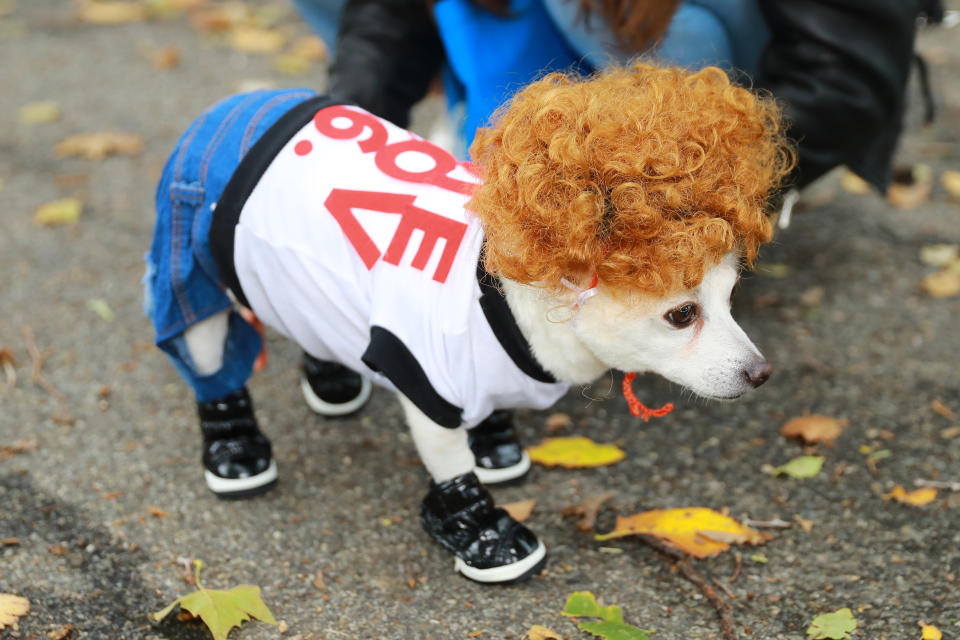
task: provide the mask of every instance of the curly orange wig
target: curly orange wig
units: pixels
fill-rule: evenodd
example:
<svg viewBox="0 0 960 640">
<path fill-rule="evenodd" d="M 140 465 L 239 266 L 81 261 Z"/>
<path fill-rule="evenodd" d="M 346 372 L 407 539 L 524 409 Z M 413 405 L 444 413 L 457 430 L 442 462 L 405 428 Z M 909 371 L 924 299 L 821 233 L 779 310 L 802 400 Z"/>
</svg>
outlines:
<svg viewBox="0 0 960 640">
<path fill-rule="evenodd" d="M 661 68 L 639 62 L 630 68 L 613 68 L 588 79 L 553 73 L 529 85 L 496 113 L 494 126 L 479 131 L 470 152 L 483 180 L 468 206 L 482 221 L 486 235 L 485 264 L 490 272 L 516 281 L 558 290 L 564 277 L 578 279 L 595 272 L 602 284 L 617 292 L 640 291 L 661 295 L 677 289 L 697 287 L 705 272 L 731 250 L 739 249 L 751 265 L 760 244 L 769 240 L 773 231 L 764 211 L 766 201 L 792 166 L 793 154 L 781 133 L 779 110 L 772 100 L 731 85 L 723 71 L 712 67 L 693 73 L 677 68 Z"/>
</svg>

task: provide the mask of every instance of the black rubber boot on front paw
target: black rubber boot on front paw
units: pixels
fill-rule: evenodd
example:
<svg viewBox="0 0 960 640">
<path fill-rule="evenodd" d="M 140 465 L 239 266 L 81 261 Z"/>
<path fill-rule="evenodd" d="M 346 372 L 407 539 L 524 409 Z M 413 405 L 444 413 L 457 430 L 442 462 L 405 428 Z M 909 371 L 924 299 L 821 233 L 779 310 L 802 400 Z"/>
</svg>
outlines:
<svg viewBox="0 0 960 640">
<path fill-rule="evenodd" d="M 430 489 L 421 506 L 421 521 L 427 533 L 456 556 L 455 569 L 468 578 L 482 583 L 503 583 L 524 580 L 540 572 L 546 562 L 546 548 L 531 531 L 511 517 L 505 510 L 495 507 L 491 496 L 472 471 L 439 484 L 431 482 Z"/>
<path fill-rule="evenodd" d="M 326 416 L 342 416 L 356 411 L 362 407 L 369 398 L 372 386 L 369 380 L 358 373 L 338 363 L 317 359 L 304 352 L 302 362 L 301 390 L 308 405 L 316 413 Z"/>
<path fill-rule="evenodd" d="M 198 411 L 204 444 L 203 462 L 205 469 L 205 480 L 211 491 L 221 498 L 241 498 L 262 494 L 274 486 L 277 478 L 277 470 L 269 440 L 259 430 L 253 411 L 252 401 L 245 387 L 214 401 L 198 403 Z"/>
<path fill-rule="evenodd" d="M 475 472 L 481 482 L 487 485 L 516 482 L 525 476 L 531 468 L 530 459 L 517 438 L 512 411 L 497 410 L 481 423 L 468 431 L 468 441 L 475 458 Z"/>
</svg>

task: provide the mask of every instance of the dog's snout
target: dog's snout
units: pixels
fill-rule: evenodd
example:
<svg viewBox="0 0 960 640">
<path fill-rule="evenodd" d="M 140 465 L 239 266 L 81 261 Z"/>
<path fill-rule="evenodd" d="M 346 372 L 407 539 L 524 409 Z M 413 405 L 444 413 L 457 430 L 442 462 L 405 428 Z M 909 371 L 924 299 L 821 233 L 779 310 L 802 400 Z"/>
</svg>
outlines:
<svg viewBox="0 0 960 640">
<path fill-rule="evenodd" d="M 748 366 L 744 371 L 745 376 L 751 385 L 755 388 L 760 386 L 768 380 L 772 372 L 772 367 L 769 362 L 763 361 Z"/>
</svg>

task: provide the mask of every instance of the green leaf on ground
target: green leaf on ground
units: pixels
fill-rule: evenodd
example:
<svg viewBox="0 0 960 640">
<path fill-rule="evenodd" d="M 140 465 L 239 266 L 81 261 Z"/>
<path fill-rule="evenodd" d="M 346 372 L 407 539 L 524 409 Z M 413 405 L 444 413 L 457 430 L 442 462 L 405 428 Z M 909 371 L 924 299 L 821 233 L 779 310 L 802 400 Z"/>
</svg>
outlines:
<svg viewBox="0 0 960 640">
<path fill-rule="evenodd" d="M 849 638 L 851 633 L 857 629 L 858 622 L 853 616 L 851 609 L 844 608 L 834 612 L 815 617 L 807 631 L 807 635 L 813 640 L 823 639 L 838 640 Z"/>
<path fill-rule="evenodd" d="M 582 630 L 607 640 L 649 640 L 648 634 L 653 632 L 648 630 L 643 630 L 623 622 L 623 616 L 621 607 L 614 605 L 604 607 L 598 604 L 592 593 L 588 591 L 572 593 L 568 598 L 562 615 L 574 617 L 588 617 L 601 618 L 601 621 L 593 621 L 581 622 L 578 626 Z"/>
<path fill-rule="evenodd" d="M 792 460 L 781 466 L 773 469 L 771 473 L 775 476 L 783 475 L 787 475 L 793 478 L 799 479 L 815 477 L 821 470 L 826 457 L 820 456 L 802 456 Z"/>
<path fill-rule="evenodd" d="M 167 617 L 178 605 L 195 616 L 200 617 L 210 630 L 215 640 L 226 640 L 231 628 L 240 626 L 244 621 L 254 618 L 276 626 L 277 622 L 260 597 L 260 587 L 243 584 L 226 591 L 203 588 L 199 581 L 199 573 L 203 563 L 199 560 L 195 560 L 195 579 L 198 590 L 185 596 L 180 597 L 163 609 L 150 615 L 153 621 L 160 621 Z"/>
</svg>

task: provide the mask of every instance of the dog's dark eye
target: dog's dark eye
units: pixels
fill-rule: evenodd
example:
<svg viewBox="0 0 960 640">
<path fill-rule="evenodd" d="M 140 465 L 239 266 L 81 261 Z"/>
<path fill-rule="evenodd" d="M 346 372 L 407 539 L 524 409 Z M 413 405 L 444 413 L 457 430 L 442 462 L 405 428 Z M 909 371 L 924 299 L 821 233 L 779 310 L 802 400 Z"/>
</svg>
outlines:
<svg viewBox="0 0 960 640">
<path fill-rule="evenodd" d="M 688 326 L 699 316 L 699 309 L 698 305 L 691 303 L 686 303 L 666 313 L 664 317 L 673 327 L 682 328 Z"/>
</svg>

